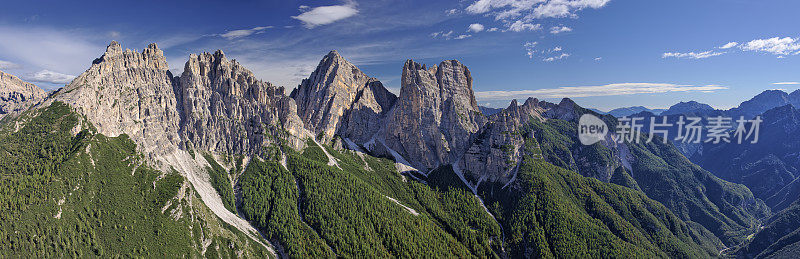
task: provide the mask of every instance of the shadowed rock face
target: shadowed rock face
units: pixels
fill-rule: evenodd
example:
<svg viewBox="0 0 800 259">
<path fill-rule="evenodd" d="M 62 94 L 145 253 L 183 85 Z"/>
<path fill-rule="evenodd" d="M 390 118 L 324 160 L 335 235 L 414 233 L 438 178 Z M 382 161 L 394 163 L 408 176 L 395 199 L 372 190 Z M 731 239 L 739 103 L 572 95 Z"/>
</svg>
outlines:
<svg viewBox="0 0 800 259">
<path fill-rule="evenodd" d="M 297 101 L 298 113 L 309 129 L 323 141 L 330 141 L 336 133 L 359 142 L 363 142 L 372 137 L 380 127 L 379 123 L 380 117 L 394 105 L 396 96 L 388 91 L 377 79 L 369 77 L 352 64 L 339 55 L 337 51 L 332 51 L 320 61 L 318 66 L 308 79 L 303 80 L 300 86 L 292 92 L 291 97 Z"/>
<path fill-rule="evenodd" d="M 30 83 L 21 80 L 15 76 L 0 71 L 0 120 L 8 114 L 22 111 L 39 101 L 43 99 L 47 96 L 46 92 L 42 89 Z"/>
<path fill-rule="evenodd" d="M 455 162 L 462 153 L 466 151 L 472 138 L 485 122 L 485 117 L 480 113 L 472 88 L 472 77 L 467 67 L 455 60 L 445 61 L 428 69 L 423 65 L 408 59 L 403 68 L 401 93 L 393 110 L 388 116 L 386 125 L 403 125 L 395 127 L 387 127 L 385 133 L 386 145 L 401 154 L 417 169 L 427 171 L 444 164 Z"/>
<path fill-rule="evenodd" d="M 54 94 L 54 99 L 69 104 L 87 117 L 100 133 L 109 136 L 117 136 L 124 133 L 130 136 L 146 154 L 162 154 L 173 150 L 180 142 L 178 135 L 180 116 L 176 108 L 176 100 L 172 85 L 172 75 L 162 52 L 155 44 L 151 44 L 140 53 L 128 49 L 124 50 L 117 42 L 111 42 L 103 56 L 94 61 L 90 68 L 76 78 L 69 84 Z"/>
<path fill-rule="evenodd" d="M 531 135 L 527 136 L 519 135 L 523 126 L 533 119 L 542 119 L 542 114 L 552 105 L 534 98 L 530 98 L 522 105 L 518 105 L 517 101 L 513 100 L 508 108 L 488 117 L 488 121 L 472 143 L 459 162 L 464 174 L 472 179 L 496 182 L 506 183 L 512 178 L 518 164 L 522 160 L 525 138 L 535 138 Z"/>
<path fill-rule="evenodd" d="M 243 67 L 234 60 L 228 60 L 222 51 L 192 55 L 185 65 L 184 71 L 174 86 L 182 114 L 180 133 L 182 138 L 199 149 L 223 153 L 258 153 L 263 144 L 275 141 L 270 136 L 282 134 L 281 125 L 288 133 L 285 137 L 298 142 L 293 136 L 299 136 L 303 130 L 303 125 L 296 113 L 296 106 L 290 98 L 284 95 L 284 88 L 275 86 L 257 79 L 252 72 Z"/>
</svg>

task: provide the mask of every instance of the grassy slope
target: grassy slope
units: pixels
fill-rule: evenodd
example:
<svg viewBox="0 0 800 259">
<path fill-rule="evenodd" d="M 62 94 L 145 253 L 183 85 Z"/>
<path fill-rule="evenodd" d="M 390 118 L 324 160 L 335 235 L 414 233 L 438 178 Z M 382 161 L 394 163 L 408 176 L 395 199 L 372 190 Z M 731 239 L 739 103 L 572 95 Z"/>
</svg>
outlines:
<svg viewBox="0 0 800 259">
<path fill-rule="evenodd" d="M 15 121 L 3 125 L 0 134 L 0 197 L 0 257 L 82 257 L 91 256 L 114 257 L 118 256 L 151 257 L 156 256 L 183 257 L 203 255 L 209 257 L 234 257 L 238 253 L 250 257 L 264 257 L 268 254 L 241 233 L 221 223 L 202 203 L 181 175 L 173 173 L 164 174 L 147 167 L 135 150 L 135 145 L 124 135 L 112 138 L 97 134 L 64 104 L 56 102 L 49 107 L 30 112 Z M 71 132 L 79 124 L 84 130 L 74 136 Z M 24 127 L 15 132 L 16 122 L 21 122 Z M 203 241 L 212 243 L 204 250 Z"/>
</svg>

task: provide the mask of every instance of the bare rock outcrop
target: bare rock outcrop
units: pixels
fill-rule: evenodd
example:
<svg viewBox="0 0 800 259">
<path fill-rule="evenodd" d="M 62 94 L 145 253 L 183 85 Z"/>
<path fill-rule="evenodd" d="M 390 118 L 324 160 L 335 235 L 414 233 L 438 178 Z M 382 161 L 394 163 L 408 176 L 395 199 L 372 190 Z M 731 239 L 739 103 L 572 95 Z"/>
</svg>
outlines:
<svg viewBox="0 0 800 259">
<path fill-rule="evenodd" d="M 441 165 L 452 163 L 469 148 L 472 139 L 485 122 L 485 117 L 480 113 L 472 88 L 472 78 L 468 68 L 456 60 L 443 61 L 438 65 L 430 68 L 408 59 L 403 68 L 401 92 L 396 104 L 383 125 L 397 125 L 385 127 L 384 139 L 387 146 L 401 155 L 418 170 L 429 171 Z"/>
<path fill-rule="evenodd" d="M 183 140 L 197 149 L 230 154 L 251 154 L 260 152 L 262 146 L 277 141 L 276 136 L 289 140 L 294 147 L 304 142 L 298 138 L 303 132 L 303 123 L 297 115 L 296 106 L 293 100 L 285 95 L 283 87 L 277 87 L 256 78 L 253 73 L 234 60 L 228 60 L 221 50 L 214 53 L 193 54 L 185 65 L 184 72 L 176 82 L 175 89 L 182 114 L 180 134 Z"/>
<path fill-rule="evenodd" d="M 108 136 L 117 136 L 126 133 L 146 155 L 165 154 L 175 149 L 180 142 L 178 134 L 179 113 L 176 108 L 176 100 L 172 85 L 172 76 L 163 53 L 155 44 L 151 44 L 140 53 L 128 49 L 124 50 L 117 42 L 112 42 L 103 55 L 92 63 L 91 67 L 53 95 L 52 99 L 66 103 L 77 109 L 82 114 L 97 128 L 98 132 Z"/>
<path fill-rule="evenodd" d="M 15 76 L 0 71 L 0 119 L 1 119 L 9 114 L 23 111 L 32 105 L 46 97 L 47 93 L 42 89 L 33 84 L 24 81 Z"/>
<path fill-rule="evenodd" d="M 335 134 L 360 143 L 364 142 L 374 135 L 380 127 L 380 118 L 395 104 L 396 96 L 390 92 L 376 79 L 368 76 L 351 63 L 346 60 L 334 50 L 324 57 L 309 78 L 303 80 L 300 86 L 292 92 L 291 97 L 297 101 L 298 113 L 309 130 L 315 134 L 321 140 L 326 142 L 332 139 Z"/>
<path fill-rule="evenodd" d="M 522 128 L 533 119 L 543 119 L 542 114 L 547 111 L 549 104 L 534 98 L 528 98 L 523 105 L 519 105 L 514 99 L 509 106 L 500 112 L 488 117 L 488 121 L 458 163 L 466 178 L 475 180 L 474 184 L 480 181 L 488 181 L 506 183 L 512 178 L 517 166 L 522 159 L 526 139 L 532 141 L 531 145 L 536 145 L 535 137 L 532 131 L 527 132 Z"/>
</svg>

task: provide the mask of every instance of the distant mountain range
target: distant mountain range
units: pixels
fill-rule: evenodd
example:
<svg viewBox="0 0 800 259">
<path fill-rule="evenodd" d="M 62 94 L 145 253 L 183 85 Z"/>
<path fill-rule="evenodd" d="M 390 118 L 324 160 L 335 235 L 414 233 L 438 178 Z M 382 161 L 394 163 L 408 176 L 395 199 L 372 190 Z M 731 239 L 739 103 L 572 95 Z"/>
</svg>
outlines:
<svg viewBox="0 0 800 259">
<path fill-rule="evenodd" d="M 617 117 L 621 117 L 630 116 L 637 113 L 644 112 L 649 112 L 654 114 L 658 114 L 666 110 L 664 109 L 651 109 L 641 106 L 634 106 L 630 107 L 627 107 L 614 109 L 606 113 L 607 114 Z"/>
</svg>

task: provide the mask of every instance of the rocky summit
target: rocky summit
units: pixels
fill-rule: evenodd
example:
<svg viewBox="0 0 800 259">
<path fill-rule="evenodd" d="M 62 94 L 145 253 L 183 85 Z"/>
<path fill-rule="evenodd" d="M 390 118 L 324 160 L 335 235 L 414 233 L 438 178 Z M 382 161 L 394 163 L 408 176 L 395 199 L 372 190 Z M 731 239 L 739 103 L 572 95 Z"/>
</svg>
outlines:
<svg viewBox="0 0 800 259">
<path fill-rule="evenodd" d="M 164 154 L 175 149 L 180 142 L 178 134 L 180 118 L 172 82 L 173 78 L 163 53 L 155 44 L 151 44 L 140 53 L 129 49 L 123 50 L 120 44 L 114 41 L 107 48 L 104 54 L 92 62 L 91 67 L 66 86 L 55 93 L 50 101 L 61 101 L 75 108 L 89 120 L 100 133 L 109 136 L 127 135 L 136 142 L 145 154 Z"/>
<path fill-rule="evenodd" d="M 485 122 L 485 117 L 480 113 L 472 88 L 472 77 L 468 68 L 456 60 L 443 61 L 439 65 L 428 68 L 409 59 L 403 67 L 400 95 L 394 109 L 387 119 L 387 125 L 403 125 L 399 127 L 388 127 L 385 134 L 386 145 L 404 156 L 415 168 L 426 171 L 434 169 L 440 165 L 455 162 L 468 147 L 470 140 Z"/>
<path fill-rule="evenodd" d="M 191 55 L 181 76 L 175 80 L 175 90 L 181 113 L 180 135 L 187 145 L 191 145 L 198 149 L 228 154 L 239 153 L 258 153 L 264 144 L 275 143 L 276 139 L 271 136 L 279 135 L 290 140 L 295 146 L 302 142 L 292 136 L 302 136 L 304 131 L 302 122 L 297 115 L 295 102 L 285 95 L 283 87 L 277 87 L 257 79 L 251 72 L 234 60 L 228 60 L 221 50 L 214 53 L 203 53 L 199 55 Z"/>
<path fill-rule="evenodd" d="M 47 96 L 46 92 L 42 89 L 33 84 L 23 81 L 15 76 L 0 71 L 0 120 L 8 114 L 22 111 L 26 109 L 30 106 L 43 99 Z"/>
<path fill-rule="evenodd" d="M 374 135 L 379 125 L 379 119 L 395 102 L 396 96 L 390 92 L 376 79 L 368 76 L 334 50 L 325 56 L 308 79 L 303 80 L 300 86 L 291 93 L 291 97 L 295 99 L 299 108 L 298 114 L 306 124 L 308 129 L 325 141 L 329 141 L 336 134 L 361 142 Z"/>
</svg>

